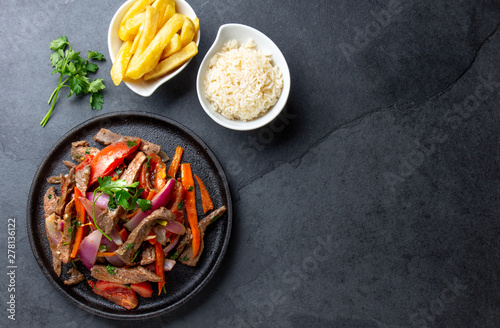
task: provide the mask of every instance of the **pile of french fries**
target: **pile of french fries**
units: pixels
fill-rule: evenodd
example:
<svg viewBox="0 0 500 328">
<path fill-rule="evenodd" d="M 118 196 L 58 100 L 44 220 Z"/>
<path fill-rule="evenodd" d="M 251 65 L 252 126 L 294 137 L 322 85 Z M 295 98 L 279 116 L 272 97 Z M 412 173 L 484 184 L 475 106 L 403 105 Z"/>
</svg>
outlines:
<svg viewBox="0 0 500 328">
<path fill-rule="evenodd" d="M 111 76 L 115 85 L 119 85 L 122 80 L 135 80 L 142 79 L 146 81 L 162 76 L 180 66 L 198 53 L 197 45 L 193 40 L 199 29 L 199 18 L 192 19 L 176 12 L 175 0 L 136 0 L 125 14 L 119 26 L 119 37 L 123 42 L 111 70 Z"/>
</svg>

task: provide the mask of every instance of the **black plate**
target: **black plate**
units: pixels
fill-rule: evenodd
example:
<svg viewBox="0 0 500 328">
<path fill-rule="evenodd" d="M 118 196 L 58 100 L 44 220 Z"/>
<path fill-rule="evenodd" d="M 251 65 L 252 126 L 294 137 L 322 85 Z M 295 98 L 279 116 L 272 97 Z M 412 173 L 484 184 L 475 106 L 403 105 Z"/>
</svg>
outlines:
<svg viewBox="0 0 500 328">
<path fill-rule="evenodd" d="M 128 112 L 126 113 L 114 113 L 97 117 L 78 125 L 61 138 L 46 157 L 37 171 L 29 193 L 27 216 L 27 225 L 31 248 L 42 271 L 55 288 L 77 306 L 91 313 L 112 319 L 141 319 L 166 313 L 185 303 L 203 288 L 218 268 L 226 251 L 230 236 L 232 221 L 232 205 L 230 191 L 224 171 L 213 153 L 202 140 L 191 131 L 177 122 L 154 114 L 138 112 Z M 43 215 L 43 196 L 49 185 L 46 181 L 47 177 L 68 171 L 62 163 L 63 159 L 70 160 L 71 143 L 80 140 L 87 140 L 91 145 L 103 147 L 93 142 L 93 136 L 103 127 L 120 134 L 136 136 L 157 144 L 172 158 L 176 147 L 180 144 L 185 150 L 181 161 L 191 163 L 193 172 L 201 178 L 210 192 L 215 208 L 226 204 L 227 213 L 207 229 L 205 236 L 205 248 L 197 267 L 189 267 L 178 263 L 171 272 L 165 274 L 167 293 L 157 297 L 155 284 L 153 284 L 153 297 L 148 299 L 139 297 L 139 305 L 133 310 L 129 311 L 95 294 L 85 281 L 71 287 L 64 285 L 63 281 L 71 264 L 64 265 L 62 277 L 57 277 L 52 266 L 52 256 L 46 236 Z M 203 215 L 199 194 L 197 194 L 197 207 L 199 216 Z M 78 261 L 78 269 L 90 278 L 89 272 Z"/>
</svg>

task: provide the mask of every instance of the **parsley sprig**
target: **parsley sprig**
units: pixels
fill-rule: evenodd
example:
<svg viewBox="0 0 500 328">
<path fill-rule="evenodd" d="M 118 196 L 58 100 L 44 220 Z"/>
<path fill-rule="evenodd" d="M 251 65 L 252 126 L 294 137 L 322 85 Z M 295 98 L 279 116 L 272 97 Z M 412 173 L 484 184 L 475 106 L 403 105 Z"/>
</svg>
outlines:
<svg viewBox="0 0 500 328">
<path fill-rule="evenodd" d="M 143 188 L 138 188 L 140 182 L 135 182 L 127 186 L 127 181 L 123 179 L 118 179 L 113 181 L 111 177 L 107 176 L 105 177 L 100 177 L 97 179 L 99 186 L 94 190 L 92 200 L 92 214 L 94 223 L 98 230 L 107 238 L 111 241 L 111 238 L 103 232 L 101 228 L 95 223 L 95 203 L 102 194 L 107 194 L 109 197 L 108 208 L 113 211 L 118 205 L 129 211 L 134 210 L 138 205 L 142 212 L 145 212 L 152 208 L 152 201 L 140 198 L 143 191 Z"/>
<path fill-rule="evenodd" d="M 80 52 L 75 52 L 68 41 L 66 36 L 62 36 L 50 42 L 50 49 L 54 51 L 50 57 L 51 63 L 55 69 L 52 73 L 60 73 L 58 85 L 50 97 L 48 103 L 51 107 L 41 122 L 42 127 L 46 125 L 51 115 L 56 103 L 60 89 L 66 87 L 70 88 L 70 92 L 67 98 L 74 94 L 78 95 L 84 95 L 91 94 L 90 101 L 91 108 L 98 110 L 102 110 L 103 99 L 103 95 L 100 90 L 106 88 L 102 79 L 94 79 L 92 82 L 87 76 L 89 72 L 95 73 L 99 69 L 97 65 L 88 60 L 93 59 L 100 61 L 105 60 L 104 55 L 95 51 L 88 51 L 88 59 L 80 58 Z"/>
</svg>

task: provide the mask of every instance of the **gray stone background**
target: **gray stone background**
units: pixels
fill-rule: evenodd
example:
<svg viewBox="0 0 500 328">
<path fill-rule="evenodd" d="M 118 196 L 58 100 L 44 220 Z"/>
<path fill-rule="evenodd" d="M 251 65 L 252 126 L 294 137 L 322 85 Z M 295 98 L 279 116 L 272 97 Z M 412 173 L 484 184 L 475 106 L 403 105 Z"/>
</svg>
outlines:
<svg viewBox="0 0 500 328">
<path fill-rule="evenodd" d="M 42 159 L 56 141 L 71 128 L 102 113 L 135 110 L 153 112 L 176 120 L 196 132 L 217 155 L 229 178 L 235 205 L 234 225 L 228 252 L 214 279 L 184 307 L 140 325 L 186 327 L 500 327 L 499 273 L 500 268 L 499 175 L 500 25 L 500 1 L 385 0 L 379 1 L 320 0 L 246 1 L 237 0 L 189 1 L 201 20 L 200 52 L 182 73 L 147 98 L 138 97 L 123 85 L 115 88 L 109 76 L 111 60 L 102 63 L 96 76 L 105 79 L 104 104 L 101 112 L 89 109 L 88 98 L 64 98 L 64 92 L 46 129 L 38 125 L 48 109 L 46 101 L 57 84 L 57 77 L 51 75 L 49 42 L 61 35 L 67 35 L 75 50 L 99 50 L 107 55 L 107 31 L 109 22 L 122 1 L 51 1 L 1 0 L 0 21 L 2 29 L 0 151 L 1 210 L 0 247 L 0 326 L 39 327 L 134 327 L 139 323 L 108 320 L 88 314 L 72 305 L 47 282 L 32 255 L 26 232 L 26 201 L 33 176 Z M 203 111 L 197 99 L 195 85 L 197 70 L 220 25 L 233 22 L 250 25 L 265 33 L 280 47 L 290 66 L 292 85 L 287 108 L 274 124 L 255 131 L 238 133 L 218 126 Z M 16 322 L 7 319 L 7 221 L 15 217 L 17 226 Z"/>
</svg>

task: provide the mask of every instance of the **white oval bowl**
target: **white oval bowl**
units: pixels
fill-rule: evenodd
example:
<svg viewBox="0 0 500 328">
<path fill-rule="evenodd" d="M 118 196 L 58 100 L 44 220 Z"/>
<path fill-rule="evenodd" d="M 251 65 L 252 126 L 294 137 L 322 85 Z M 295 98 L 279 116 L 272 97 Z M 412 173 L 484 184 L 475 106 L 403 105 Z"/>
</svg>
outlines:
<svg viewBox="0 0 500 328">
<path fill-rule="evenodd" d="M 201 64 L 198 72 L 196 84 L 199 101 L 204 110 L 214 121 L 223 126 L 230 129 L 244 131 L 256 129 L 268 124 L 280 114 L 286 103 L 289 95 L 291 82 L 289 69 L 286 61 L 282 53 L 273 41 L 261 32 L 251 27 L 240 24 L 225 24 L 220 27 L 215 40 L 211 47 L 206 54 Z M 235 120 L 228 119 L 216 111 L 205 96 L 204 79 L 209 66 L 210 59 L 221 49 L 225 42 L 235 39 L 239 44 L 247 42 L 250 38 L 254 40 L 257 49 L 271 55 L 272 62 L 273 66 L 278 66 L 283 76 L 283 88 L 280 96 L 275 105 L 271 108 L 262 116 L 249 121 Z"/>
<path fill-rule="evenodd" d="M 189 63 L 192 60 L 190 59 L 180 67 L 161 77 L 147 81 L 141 79 L 134 81 L 135 80 L 123 81 L 127 87 L 137 94 L 146 97 L 150 96 L 157 88 L 180 73 Z M 119 37 L 118 33 L 121 20 L 130 7 L 136 0 L 129 0 L 120 7 L 112 18 L 108 31 L 108 49 L 110 57 L 113 63 L 123 42 Z M 196 18 L 196 14 L 190 5 L 185 0 L 176 0 L 176 12 L 183 14 L 192 19 Z M 199 45 L 200 35 L 200 31 L 195 36 L 194 40 L 197 46 Z"/>
</svg>

